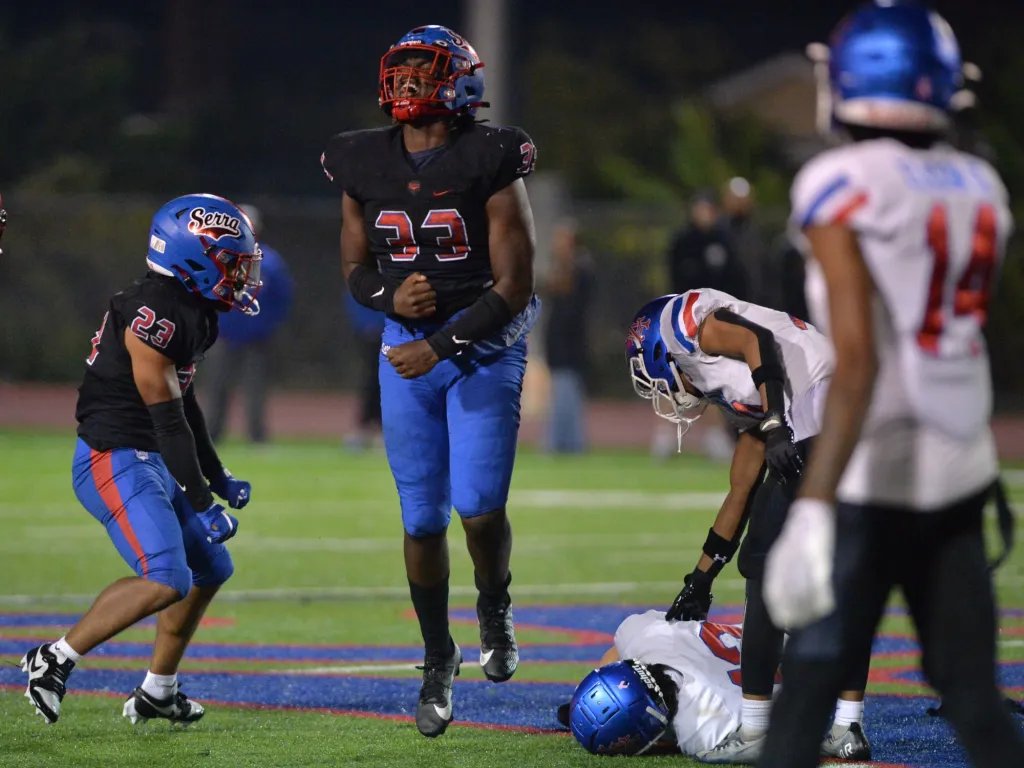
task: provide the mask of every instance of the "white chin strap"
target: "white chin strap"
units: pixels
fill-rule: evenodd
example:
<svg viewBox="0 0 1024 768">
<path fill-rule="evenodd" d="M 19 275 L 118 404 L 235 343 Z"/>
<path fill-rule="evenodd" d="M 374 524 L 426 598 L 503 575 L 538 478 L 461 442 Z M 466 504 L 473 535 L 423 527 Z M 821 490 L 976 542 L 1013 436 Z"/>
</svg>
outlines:
<svg viewBox="0 0 1024 768">
<path fill-rule="evenodd" d="M 255 316 L 259 314 L 260 310 L 260 306 L 258 300 L 246 291 L 242 290 L 234 292 L 234 304 L 240 311 L 249 316 Z"/>
</svg>

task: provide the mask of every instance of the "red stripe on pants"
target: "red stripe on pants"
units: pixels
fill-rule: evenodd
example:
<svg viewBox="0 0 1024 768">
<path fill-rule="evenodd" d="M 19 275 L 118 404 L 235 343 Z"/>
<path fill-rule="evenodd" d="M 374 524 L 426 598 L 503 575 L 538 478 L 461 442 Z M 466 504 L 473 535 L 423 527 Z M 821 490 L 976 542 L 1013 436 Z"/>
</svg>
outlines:
<svg viewBox="0 0 1024 768">
<path fill-rule="evenodd" d="M 148 564 L 147 559 L 127 516 L 127 511 L 113 477 L 112 458 L 111 451 L 97 451 L 93 449 L 91 453 L 91 472 L 93 481 L 104 503 L 111 512 L 119 528 L 140 562 L 143 578 L 148 574 Z"/>
</svg>

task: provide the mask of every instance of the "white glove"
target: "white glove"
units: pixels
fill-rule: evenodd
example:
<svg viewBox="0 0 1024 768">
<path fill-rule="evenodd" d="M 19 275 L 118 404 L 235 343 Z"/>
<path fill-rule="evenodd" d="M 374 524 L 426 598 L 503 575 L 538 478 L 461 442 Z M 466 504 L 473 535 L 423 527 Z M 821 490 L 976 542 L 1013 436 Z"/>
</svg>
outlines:
<svg viewBox="0 0 1024 768">
<path fill-rule="evenodd" d="M 786 521 L 779 536 L 767 554 L 764 576 L 764 599 L 768 612 L 776 626 L 785 629 L 799 629 L 831 613 L 835 605 L 832 583 L 833 561 L 835 545 L 835 514 L 832 504 L 819 499 L 799 498 L 790 507 Z"/>
</svg>

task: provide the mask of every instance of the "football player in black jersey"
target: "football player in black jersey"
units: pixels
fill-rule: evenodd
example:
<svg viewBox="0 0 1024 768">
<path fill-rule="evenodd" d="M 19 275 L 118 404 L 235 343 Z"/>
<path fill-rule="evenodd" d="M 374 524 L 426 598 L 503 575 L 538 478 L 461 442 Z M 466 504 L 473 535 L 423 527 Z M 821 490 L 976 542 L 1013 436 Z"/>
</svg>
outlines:
<svg viewBox="0 0 1024 768">
<path fill-rule="evenodd" d="M 233 478 L 221 463 L 211 442 L 191 384 L 197 362 L 217 339 L 218 311 L 238 310 L 255 314 L 261 255 L 248 220 L 231 201 L 212 195 L 189 195 L 172 200 L 155 213 L 150 233 L 146 275 L 127 289 L 114 295 L 93 340 L 77 402 L 78 438 L 72 469 L 74 492 L 84 507 L 105 527 L 118 552 L 137 575 L 119 579 L 102 591 L 86 614 L 59 640 L 30 649 L 21 662 L 29 678 L 26 694 L 47 724 L 57 722 L 69 672 L 82 655 L 149 615 L 157 613 L 157 631 L 149 671 L 122 710 L 133 723 L 157 717 L 186 725 L 203 717 L 203 707 L 179 690 L 176 672 L 189 641 L 211 599 L 233 572 L 232 560 L 223 542 L 237 531 L 237 520 L 212 498 L 211 490 L 237 510 L 250 501 L 250 483 Z"/>
<path fill-rule="evenodd" d="M 394 121 L 390 127 L 341 133 L 332 138 L 321 160 L 327 176 L 342 192 L 341 256 L 344 274 L 355 300 L 386 313 L 380 360 L 383 433 L 389 463 L 399 491 L 404 529 L 404 554 L 411 595 L 426 646 L 416 722 L 425 736 L 441 735 L 452 718 L 451 686 L 463 657 L 448 627 L 449 560 L 446 537 L 452 506 L 460 516 L 474 567 L 481 641 L 480 664 L 490 681 L 509 680 L 519 663 L 509 598 L 511 535 L 506 509 L 520 418 L 520 397 L 526 361 L 526 336 L 538 313 L 533 274 L 534 236 L 532 214 L 523 179 L 534 169 L 535 146 L 521 129 L 485 125 L 473 119 L 484 92 L 481 61 L 468 41 L 443 26 L 413 28 L 385 53 L 380 64 L 380 106 Z"/>
</svg>

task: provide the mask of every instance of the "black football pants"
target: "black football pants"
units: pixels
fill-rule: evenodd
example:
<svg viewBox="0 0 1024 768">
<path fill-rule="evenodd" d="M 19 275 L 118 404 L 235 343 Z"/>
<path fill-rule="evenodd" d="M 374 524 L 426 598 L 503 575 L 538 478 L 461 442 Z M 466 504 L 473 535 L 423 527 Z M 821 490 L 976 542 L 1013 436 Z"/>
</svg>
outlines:
<svg viewBox="0 0 1024 768">
<path fill-rule="evenodd" d="M 853 659 L 861 658 L 870 646 L 892 587 L 901 588 L 922 647 L 922 665 L 926 678 L 942 698 L 944 709 L 972 762 L 978 768 L 1024 767 L 1024 734 L 1003 705 L 996 681 L 996 610 L 982 535 L 982 512 L 988 493 L 987 489 L 940 510 L 924 513 L 902 508 L 838 505 L 834 580 L 837 608 L 832 615 L 790 636 L 783 663 L 785 682 L 773 710 L 760 768 L 811 768 L 818 764 L 820 743 L 836 698 Z"/>
</svg>

